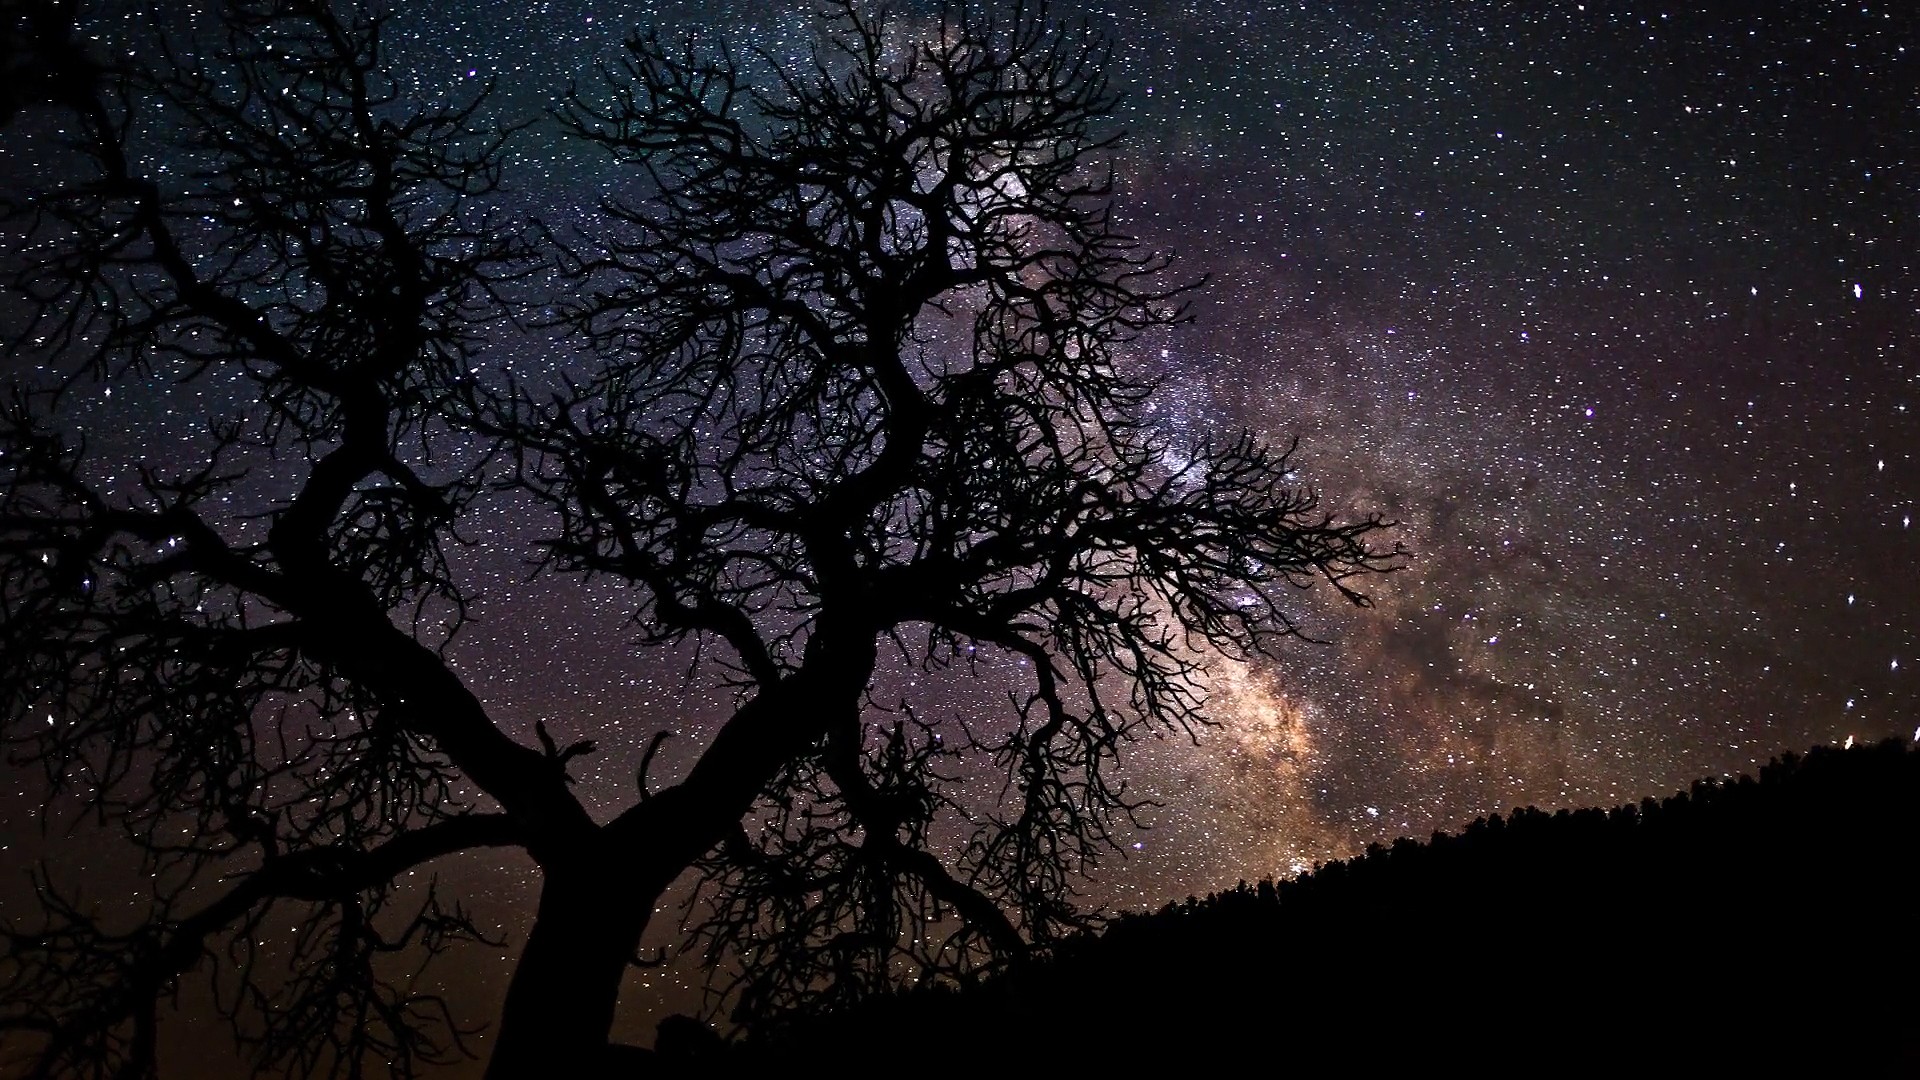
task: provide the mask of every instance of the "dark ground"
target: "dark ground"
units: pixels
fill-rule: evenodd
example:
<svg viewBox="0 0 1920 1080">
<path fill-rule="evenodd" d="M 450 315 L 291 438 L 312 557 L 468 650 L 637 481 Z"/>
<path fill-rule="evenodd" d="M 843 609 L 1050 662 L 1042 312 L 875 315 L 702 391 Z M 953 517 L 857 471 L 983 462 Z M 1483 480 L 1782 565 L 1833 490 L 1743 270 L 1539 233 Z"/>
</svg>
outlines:
<svg viewBox="0 0 1920 1080">
<path fill-rule="evenodd" d="M 1268 881 L 1118 920 L 1103 936 L 1067 944 L 1054 961 L 962 993 L 922 993 L 878 1003 L 858 1013 L 815 1019 L 742 1047 L 705 1046 L 688 1027 L 663 1029 L 662 1054 L 682 1057 L 693 1073 L 754 1067 L 785 1071 L 808 1061 L 850 1072 L 1115 1069 L 1131 1073 L 1156 1060 L 1195 1070 L 1457 1069 L 1540 1075 L 1811 1072 L 1820 1075 L 1920 1075 L 1916 1039 L 1915 856 L 1920 853 L 1920 754 L 1892 742 L 1777 759 L 1757 776 L 1606 811 L 1516 812 L 1422 844 L 1408 839 L 1278 886 Z"/>
</svg>

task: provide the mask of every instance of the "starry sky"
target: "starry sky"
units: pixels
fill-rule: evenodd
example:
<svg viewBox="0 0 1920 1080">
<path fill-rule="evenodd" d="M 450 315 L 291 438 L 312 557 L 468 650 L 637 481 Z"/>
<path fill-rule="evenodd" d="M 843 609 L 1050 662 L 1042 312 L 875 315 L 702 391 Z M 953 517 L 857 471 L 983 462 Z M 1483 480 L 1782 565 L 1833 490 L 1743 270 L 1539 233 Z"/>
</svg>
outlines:
<svg viewBox="0 0 1920 1080">
<path fill-rule="evenodd" d="M 1374 3 L 1076 5 L 1113 35 L 1127 141 L 1117 155 L 1126 224 L 1208 281 L 1193 325 L 1139 346 L 1134 361 L 1164 378 L 1155 415 L 1187 436 L 1240 427 L 1303 441 L 1301 473 L 1334 507 L 1386 512 L 1413 555 L 1404 574 L 1377 582 L 1371 612 L 1305 602 L 1317 644 L 1298 643 L 1276 662 L 1221 669 L 1215 689 L 1218 731 L 1196 748 L 1179 739 L 1142 754 L 1138 778 L 1170 805 L 1112 885 L 1142 904 L 1348 851 L 1370 839 L 1427 832 L 1514 804 L 1603 804 L 1746 768 L 1797 745 L 1913 732 L 1920 607 L 1913 514 L 1920 511 L 1914 131 L 1920 116 L 1920 16 L 1890 4 Z M 464 644 L 494 701 L 581 731 L 659 710 L 687 712 L 677 665 L 635 661 L 601 620 L 624 612 L 591 596 L 526 595 L 503 577 L 493 593 L 503 613 Z M 482 16 L 443 8 L 416 30 L 447 81 L 492 76 L 509 108 L 548 100 L 555 80 L 636 26 L 707 26 L 782 54 L 804 47 L 811 25 L 799 13 L 743 5 L 631 6 L 560 0 Z M 521 148 L 522 187 L 570 214 L 617 178 L 566 144 L 535 140 Z"/>
<path fill-rule="evenodd" d="M 1364 612 L 1303 595 L 1303 619 L 1319 643 L 1294 642 L 1273 662 L 1219 665 L 1212 678 L 1216 731 L 1139 746 L 1127 776 L 1164 806 L 1089 888 L 1092 899 L 1134 908 L 1305 867 L 1399 835 L 1421 836 L 1517 805 L 1605 805 L 1659 793 L 1817 743 L 1913 735 L 1920 720 L 1920 374 L 1920 160 L 1920 12 L 1890 0 L 1707 2 L 1321 0 L 1237 3 L 1057 4 L 1112 34 L 1126 141 L 1116 154 L 1125 224 L 1208 282 L 1192 324 L 1139 344 L 1129 361 L 1164 380 L 1154 415 L 1189 437 L 1243 427 L 1302 443 L 1299 470 L 1332 508 L 1386 513 L 1412 556 Z M 634 764 L 657 725 L 696 735 L 669 743 L 654 774 L 670 778 L 725 706 L 682 679 L 684 658 L 624 647 L 618 590 L 524 581 L 525 528 L 497 514 L 466 565 L 484 593 L 455 658 L 506 725 L 601 737 L 604 752 L 581 767 L 582 790 L 609 814 L 630 796 Z M 392 30 L 421 93 L 449 93 L 491 77 L 502 112 L 534 114 L 635 29 L 699 25 L 784 56 L 813 33 L 801 5 L 550 0 L 483 6 L 437 0 L 403 10 Z M 593 200 L 621 179 L 538 126 L 515 144 L 511 196 L 551 220 L 590 222 Z M 531 868 L 457 864 L 446 872 L 510 932 L 534 895 Z M 635 974 L 621 1026 L 644 1040 L 663 1001 L 685 1009 L 686 972 Z M 957 712 L 1004 701 L 989 675 L 979 682 L 889 686 Z M 482 998 L 503 989 L 509 962 L 476 959 Z"/>
</svg>

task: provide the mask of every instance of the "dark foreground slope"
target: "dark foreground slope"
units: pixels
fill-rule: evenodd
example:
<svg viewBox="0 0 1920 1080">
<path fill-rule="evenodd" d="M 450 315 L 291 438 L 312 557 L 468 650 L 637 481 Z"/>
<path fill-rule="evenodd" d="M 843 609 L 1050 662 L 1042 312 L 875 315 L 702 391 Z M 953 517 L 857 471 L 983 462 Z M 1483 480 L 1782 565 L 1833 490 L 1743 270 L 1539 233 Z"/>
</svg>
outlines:
<svg viewBox="0 0 1920 1080">
<path fill-rule="evenodd" d="M 1690 792 L 1606 811 L 1518 811 L 1421 844 L 1408 839 L 1279 885 L 1264 882 L 1117 921 L 1102 937 L 1074 943 L 1053 962 L 964 993 L 914 994 L 797 1027 L 772 1045 L 729 1048 L 725 1066 L 814 1067 L 862 1075 L 1115 1068 L 1130 1076 L 1160 1071 L 1155 1062 L 1282 1073 L 1294 1068 L 1475 1068 L 1503 1073 L 1665 1075 L 1677 1070 L 1814 1070 L 1821 1075 L 1920 1075 L 1915 923 L 1920 917 L 1920 754 L 1891 743 L 1787 757 L 1736 783 L 1697 782 Z"/>
</svg>

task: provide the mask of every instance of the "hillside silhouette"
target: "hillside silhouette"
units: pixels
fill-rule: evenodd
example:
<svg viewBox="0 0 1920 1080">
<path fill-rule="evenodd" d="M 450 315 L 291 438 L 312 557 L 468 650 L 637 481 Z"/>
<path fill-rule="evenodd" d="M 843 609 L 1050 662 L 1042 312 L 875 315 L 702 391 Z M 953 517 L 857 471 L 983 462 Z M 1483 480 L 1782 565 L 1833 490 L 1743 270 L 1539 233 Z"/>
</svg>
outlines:
<svg viewBox="0 0 1920 1080">
<path fill-rule="evenodd" d="M 1276 1073 L 1302 1067 L 1448 1066 L 1541 1074 L 1816 1069 L 1828 1075 L 1915 1075 L 1916 854 L 1920 854 L 1920 755 L 1899 742 L 1782 756 L 1747 778 L 1697 781 L 1688 791 L 1605 810 L 1517 810 L 1420 843 L 1406 838 L 1286 882 L 1264 881 L 1116 919 L 1102 935 L 1068 942 L 1047 962 L 966 990 L 909 993 L 724 1048 L 690 1023 L 663 1025 L 660 1053 L 703 1068 L 718 1054 L 735 1064 L 822 1061 L 863 1074 L 938 1052 L 944 1068 L 1018 1062 L 1021 1070 L 1141 1066 L 1149 1060 Z"/>
</svg>

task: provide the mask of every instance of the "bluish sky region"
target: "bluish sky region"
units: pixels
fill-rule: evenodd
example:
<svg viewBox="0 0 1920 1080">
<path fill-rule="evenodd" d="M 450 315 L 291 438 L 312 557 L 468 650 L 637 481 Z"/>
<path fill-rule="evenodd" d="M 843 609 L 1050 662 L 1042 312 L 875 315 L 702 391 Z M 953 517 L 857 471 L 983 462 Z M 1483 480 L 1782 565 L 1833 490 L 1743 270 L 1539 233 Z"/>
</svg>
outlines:
<svg viewBox="0 0 1920 1080">
<path fill-rule="evenodd" d="M 1375 606 L 1361 611 L 1303 594 L 1301 617 L 1318 642 L 1291 642 L 1277 658 L 1215 671 L 1212 732 L 1140 745 L 1126 768 L 1134 790 L 1164 804 L 1088 889 L 1093 900 L 1137 908 L 1309 866 L 1400 835 L 1424 836 L 1512 806 L 1610 805 L 1682 787 L 1695 777 L 1744 772 L 1787 750 L 1853 739 L 1914 738 L 1920 718 L 1920 160 L 1920 13 L 1907 2 L 1770 0 L 1742 3 L 1357 0 L 1245 3 L 1056 4 L 1055 13 L 1110 36 L 1124 141 L 1113 152 L 1123 222 L 1189 276 L 1207 276 L 1190 324 L 1136 345 L 1129 362 L 1163 379 L 1154 415 L 1188 439 L 1249 428 L 1278 441 L 1300 437 L 1299 470 L 1332 509 L 1387 514 L 1410 554 L 1405 571 L 1370 584 Z M 632 651 L 617 591 L 525 577 L 526 530 L 505 514 L 484 523 L 466 567 L 484 593 L 455 655 L 481 695 L 516 730 L 545 719 L 559 739 L 596 735 L 603 751 L 575 771 L 610 812 L 631 797 L 633 771 L 654 729 L 677 729 L 654 773 L 683 769 L 726 703 L 685 680 L 685 657 Z M 409 4 L 390 27 L 406 69 L 429 96 L 493 79 L 498 112 L 534 118 L 631 32 L 699 26 L 737 47 L 796 56 L 818 31 L 802 4 L 533 2 L 475 5 Z M 538 122 L 517 140 L 507 179 L 520 211 L 592 230 L 598 196 L 625 183 L 616 168 Z M 445 871 L 512 938 L 535 893 L 532 869 L 470 863 Z M 691 1008 L 690 975 L 676 968 L 633 975 L 620 1026 L 643 1042 L 660 1012 Z M 886 690 L 954 713 L 1005 707 L 991 673 L 930 684 L 894 671 Z M 512 948 L 460 961 L 447 976 L 477 1020 L 495 1015 Z"/>
</svg>

